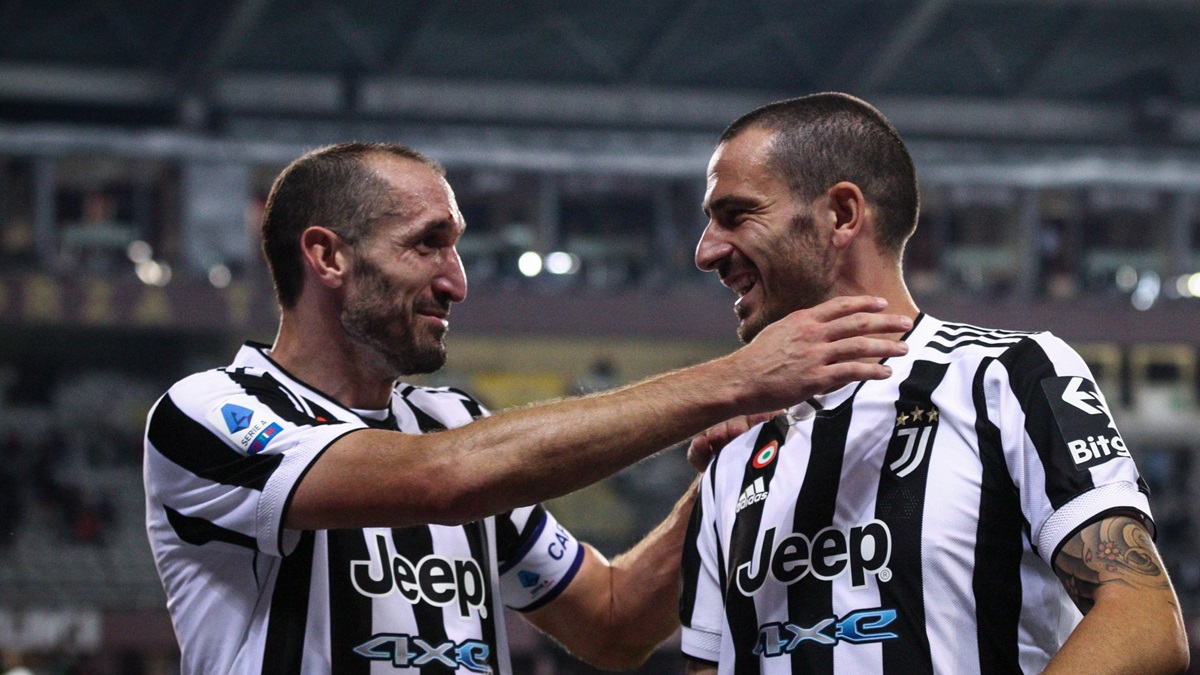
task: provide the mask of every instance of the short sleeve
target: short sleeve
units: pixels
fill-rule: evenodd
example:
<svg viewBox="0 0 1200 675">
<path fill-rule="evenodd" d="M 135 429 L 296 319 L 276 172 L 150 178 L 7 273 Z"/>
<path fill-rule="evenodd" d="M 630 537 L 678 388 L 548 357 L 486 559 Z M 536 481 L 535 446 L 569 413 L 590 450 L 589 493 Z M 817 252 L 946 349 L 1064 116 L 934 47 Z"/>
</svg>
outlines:
<svg viewBox="0 0 1200 675">
<path fill-rule="evenodd" d="M 146 480 L 149 496 L 161 502 L 169 524 L 187 543 L 202 544 L 216 541 L 253 548 L 269 555 L 284 555 L 298 543 L 299 532 L 282 530 L 283 516 L 295 488 L 315 459 L 338 438 L 361 427 L 304 408 L 301 402 L 290 396 L 269 374 L 238 368 L 236 372 L 212 371 L 195 375 L 176 384 L 156 405 L 148 420 L 146 440 Z"/>
<path fill-rule="evenodd" d="M 497 529 L 497 557 L 499 564 L 501 596 L 506 606 L 522 612 L 529 612 L 543 606 L 558 597 L 574 579 L 583 561 L 584 550 L 574 536 L 539 504 L 514 510 L 496 517 Z"/>
<path fill-rule="evenodd" d="M 987 367 L 984 377 L 984 391 L 988 415 L 999 429 L 1006 463 L 1020 494 L 1022 509 L 1031 528 L 1032 543 L 1049 565 L 1062 541 L 1087 521 L 1107 511 L 1120 508 L 1135 510 L 1150 518 L 1146 485 L 1139 475 L 1131 451 L 1118 430 L 1104 396 L 1081 357 L 1061 340 L 1043 332 L 1020 342 Z"/>
<path fill-rule="evenodd" d="M 681 562 L 681 574 L 680 619 L 682 627 L 681 649 L 687 657 L 714 663 L 719 661 L 724 622 L 724 605 L 719 573 L 721 564 L 714 508 L 713 473 L 718 462 L 712 462 L 700 483 L 700 494 L 693 504 Z"/>
</svg>

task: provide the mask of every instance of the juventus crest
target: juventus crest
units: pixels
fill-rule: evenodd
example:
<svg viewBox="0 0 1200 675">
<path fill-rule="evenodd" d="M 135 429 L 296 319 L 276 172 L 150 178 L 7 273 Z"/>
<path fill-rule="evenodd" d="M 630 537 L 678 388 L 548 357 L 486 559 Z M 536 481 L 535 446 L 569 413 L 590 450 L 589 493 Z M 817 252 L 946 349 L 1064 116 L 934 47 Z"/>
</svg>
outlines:
<svg viewBox="0 0 1200 675">
<path fill-rule="evenodd" d="M 887 467 L 899 478 L 905 478 L 922 466 L 926 458 L 939 421 L 939 411 L 935 405 L 928 403 L 924 408 L 919 405 L 912 405 L 898 400 L 894 430 L 887 452 Z"/>
</svg>

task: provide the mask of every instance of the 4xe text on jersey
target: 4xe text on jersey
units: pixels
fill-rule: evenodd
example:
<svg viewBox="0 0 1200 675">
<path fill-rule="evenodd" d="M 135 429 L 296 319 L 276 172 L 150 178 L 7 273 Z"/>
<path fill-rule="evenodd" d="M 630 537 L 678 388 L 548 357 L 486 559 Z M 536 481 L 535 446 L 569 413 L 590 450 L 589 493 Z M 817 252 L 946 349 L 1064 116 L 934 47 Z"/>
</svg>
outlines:
<svg viewBox="0 0 1200 675">
<path fill-rule="evenodd" d="M 378 634 L 354 649 L 357 654 L 371 660 L 388 661 L 396 668 L 421 668 L 425 666 L 440 665 L 453 670 L 464 668 L 470 672 L 491 673 L 493 669 L 487 664 L 491 649 L 486 643 L 476 640 L 469 640 L 462 643 L 448 642 L 432 645 L 419 637 L 402 634 Z"/>
<path fill-rule="evenodd" d="M 884 629 L 898 617 L 895 609 L 858 610 L 839 620 L 836 616 L 831 616 L 807 627 L 791 623 L 769 623 L 760 627 L 758 639 L 753 650 L 753 654 L 771 657 L 791 653 L 806 640 L 825 645 L 835 645 L 842 641 L 859 644 L 894 639 L 899 635 Z"/>
</svg>

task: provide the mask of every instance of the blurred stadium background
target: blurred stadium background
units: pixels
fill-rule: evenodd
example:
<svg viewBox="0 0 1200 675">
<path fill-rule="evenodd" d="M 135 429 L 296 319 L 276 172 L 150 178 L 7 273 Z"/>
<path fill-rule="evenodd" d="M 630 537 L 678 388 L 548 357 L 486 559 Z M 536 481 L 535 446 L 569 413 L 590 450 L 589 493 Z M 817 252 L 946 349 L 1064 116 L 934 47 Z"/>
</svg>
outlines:
<svg viewBox="0 0 1200 675">
<path fill-rule="evenodd" d="M 100 0 L 29 2 L 2 0 L 0 4 L 0 633 L 0 671 L 22 665 L 37 673 L 158 675 L 178 670 L 174 641 L 143 531 L 140 437 L 146 409 L 173 380 L 192 371 L 225 364 L 243 338 L 271 341 L 277 316 L 254 236 L 269 181 L 285 163 L 315 145 L 351 139 L 403 141 L 445 163 L 470 227 L 460 248 L 471 280 L 470 299 L 455 310 L 448 368 L 426 381 L 468 387 L 496 409 L 621 383 L 735 348 L 731 295 L 691 265 L 691 251 L 704 222 L 699 209 L 705 165 L 717 133 L 734 117 L 770 100 L 824 90 L 845 90 L 873 101 L 897 124 L 915 152 L 924 198 L 922 222 L 905 261 L 920 306 L 944 318 L 1012 328 L 1054 330 L 1089 360 L 1151 487 L 1160 540 L 1197 641 L 1200 611 L 1196 492 L 1200 445 L 1200 45 L 1200 5 L 1194 0 L 616 0 L 582 3 L 548 1 Z M 658 521 L 692 476 L 678 447 L 551 506 L 577 534 L 615 555 Z M 519 673 L 592 673 L 516 621 L 512 628 Z M 669 643 L 642 672 L 681 673 L 677 650 Z"/>
</svg>

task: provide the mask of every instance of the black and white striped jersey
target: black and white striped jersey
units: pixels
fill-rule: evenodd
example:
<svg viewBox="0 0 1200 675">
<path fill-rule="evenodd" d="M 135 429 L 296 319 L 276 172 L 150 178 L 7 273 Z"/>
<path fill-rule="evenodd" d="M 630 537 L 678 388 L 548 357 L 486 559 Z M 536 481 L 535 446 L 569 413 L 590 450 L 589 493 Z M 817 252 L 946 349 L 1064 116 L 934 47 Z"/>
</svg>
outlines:
<svg viewBox="0 0 1200 675">
<path fill-rule="evenodd" d="M 366 428 L 394 429 L 416 434 L 457 427 L 487 413 L 473 398 L 456 390 L 397 385 L 387 411 L 352 411 L 294 378 L 270 359 L 265 346 L 246 344 L 229 367 L 196 374 L 177 383 L 155 404 L 147 424 L 144 475 L 147 499 L 147 529 L 181 650 L 183 673 L 510 673 L 502 605 L 528 612 L 554 599 L 573 579 L 583 559 L 583 547 L 540 506 L 531 506 L 462 526 L 427 526 L 311 531 L 286 530 L 282 524 L 287 505 L 304 474 L 325 449 L 342 436 Z"/>
<path fill-rule="evenodd" d="M 717 663 L 720 674 L 841 673 L 1039 673 L 1082 618 L 1050 566 L 1061 545 L 1089 519 L 1119 508 L 1150 515 L 1146 488 L 1084 362 L 1064 342 L 1047 333 L 1018 333 L 947 323 L 922 315 L 906 339 L 910 352 L 887 362 L 895 369 L 890 379 L 853 384 L 796 407 L 731 442 L 707 470 L 683 558 L 682 649 L 689 658 Z"/>
</svg>

